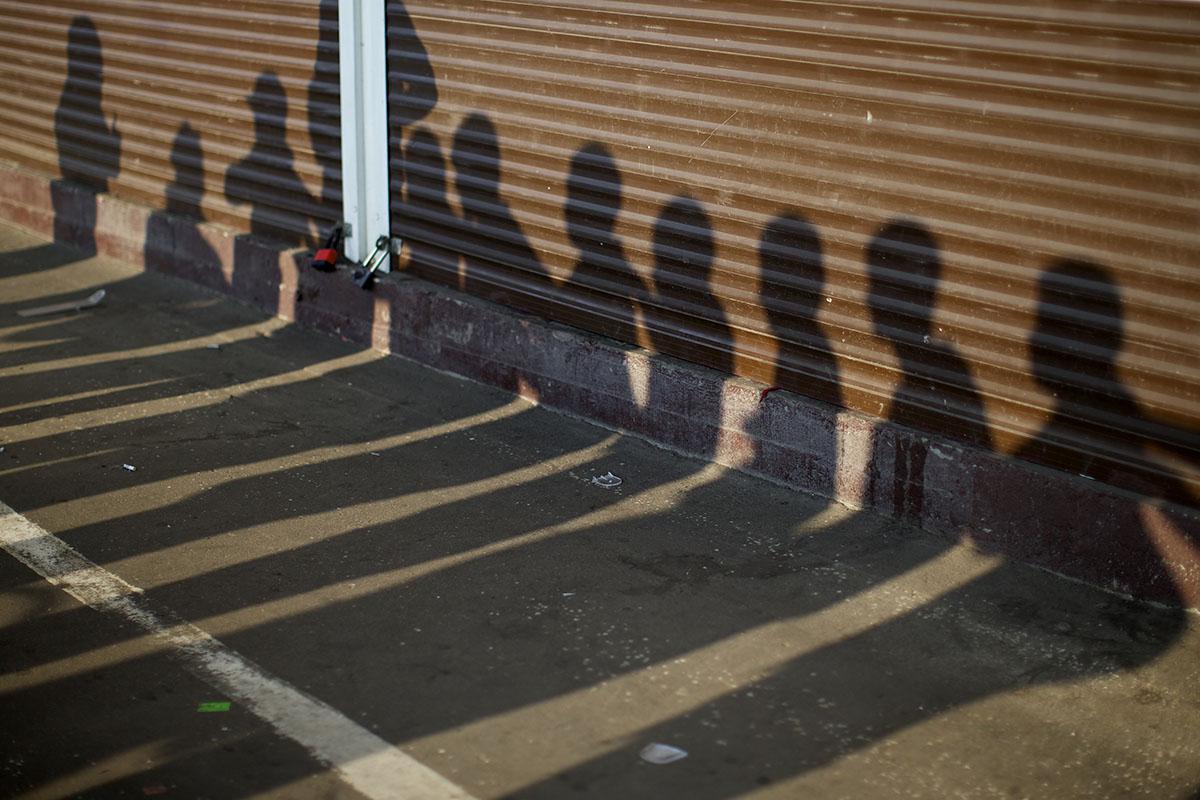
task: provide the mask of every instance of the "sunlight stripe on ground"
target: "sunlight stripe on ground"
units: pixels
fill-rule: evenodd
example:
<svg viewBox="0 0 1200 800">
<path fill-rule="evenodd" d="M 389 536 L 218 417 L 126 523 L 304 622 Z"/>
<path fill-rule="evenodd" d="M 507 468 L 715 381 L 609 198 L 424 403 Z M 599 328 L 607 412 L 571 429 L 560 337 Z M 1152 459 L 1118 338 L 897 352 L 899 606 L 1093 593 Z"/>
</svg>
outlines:
<svg viewBox="0 0 1200 800">
<path fill-rule="evenodd" d="M 719 465 L 709 465 L 700 472 L 623 499 L 617 503 L 561 523 L 518 535 L 502 538 L 489 544 L 411 565 L 355 577 L 277 599 L 220 613 L 198 620 L 205 627 L 225 635 L 232 635 L 320 609 L 351 602 L 399 587 L 407 583 L 497 554 L 522 548 L 559 536 L 582 532 L 602 524 L 627 523 L 655 514 L 652 504 L 676 505 L 686 494 L 720 479 L 728 471 Z M 150 646 L 145 641 L 126 640 L 90 657 L 89 668 L 113 667 L 133 658 L 132 654 Z M 242 551 L 254 547 L 254 537 L 240 538 L 221 539 L 217 546 L 229 550 L 237 548 L 241 560 L 229 562 L 226 566 L 246 563 L 254 557 L 269 555 L 275 551 Z M 5 676 L 7 691 L 20 691 L 40 685 L 41 679 L 33 672 Z M 188 563 L 186 545 L 176 551 L 166 550 L 158 552 L 158 561 L 168 563 Z M 70 665 L 71 657 L 46 662 L 41 666 L 58 674 L 77 675 Z M 148 584 L 151 591 L 205 576 L 191 573 L 177 579 Z M 108 565 L 119 571 L 134 567 L 137 556 Z"/>
<path fill-rule="evenodd" d="M 410 745 L 429 752 L 452 747 L 492 758 L 499 757 L 496 743 L 521 741 L 522 752 L 536 753 L 538 777 L 531 781 L 510 773 L 495 776 L 494 791 L 498 796 L 520 796 L 542 782 L 601 757 L 644 744 L 661 733 L 655 729 L 751 688 L 805 657 L 934 607 L 954 592 L 991 573 L 1003 563 L 1002 557 L 980 555 L 971 543 L 959 543 L 916 566 L 841 598 L 832 598 L 826 607 L 747 628 L 696 648 L 587 685 L 413 740 Z M 570 727 L 572 738 L 564 741 L 562 725 L 548 725 L 547 720 L 587 721 Z M 978 631 L 981 635 L 995 635 L 985 628 Z M 771 797 L 804 796 L 783 793 Z M 836 564 L 831 569 L 848 569 Z"/>
<path fill-rule="evenodd" d="M 149 608 L 138 589 L 90 561 L 74 549 L 0 501 L 0 547 L 53 584 L 92 609 L 121 616 L 159 639 L 194 673 L 230 698 L 238 701 L 282 735 L 300 744 L 320 761 L 330 767 L 360 793 L 378 800 L 401 798 L 416 800 L 472 800 L 468 792 L 358 725 L 333 708 L 270 675 L 193 624 L 167 621 Z"/>
<path fill-rule="evenodd" d="M 176 377 L 168 377 L 159 379 L 112 386 L 65 395 L 51 397 L 0 407 L 0 414 L 7 414 L 24 410 L 49 408 L 53 406 L 88 399 L 100 398 L 119 393 L 154 387 L 161 387 L 175 383 L 180 379 Z M 6 348 L 5 352 L 12 352 Z"/>
<path fill-rule="evenodd" d="M 235 398 L 316 379 L 338 371 L 351 369 L 388 357 L 384 354 L 371 350 L 364 350 L 349 355 L 310 365 L 291 371 L 232 385 L 200 390 L 189 393 L 122 405 L 105 407 L 55 417 L 55 425 L 60 432 L 66 430 L 81 430 L 137 421 L 219 405 Z M 0 432 L 7 444 L 17 444 L 43 437 L 41 420 L 36 422 L 0 427 Z M 0 377 L 4 377 L 4 371 L 0 369 Z"/>
<path fill-rule="evenodd" d="M 534 408 L 530 402 L 518 397 L 503 405 L 480 413 L 410 431 L 365 441 L 321 446 L 305 450 L 298 450 L 264 460 L 200 470 L 92 495 L 79 497 L 42 507 L 38 510 L 71 513 L 97 524 L 148 512 L 178 503 L 233 482 L 316 465 L 335 460 L 354 458 L 416 444 L 509 418 Z M 34 469 L 43 465 L 35 464 L 26 469 Z"/>
<path fill-rule="evenodd" d="M 208 335 L 138 348 L 117 350 L 111 352 L 89 354 L 8 367 L 0 369 L 0 378 L 49 372 L 82 367 L 93 367 L 99 364 L 140 359 L 202 349 L 212 345 L 227 345 L 246 340 L 254 340 L 263 335 L 269 335 L 284 328 L 288 324 L 286 320 L 276 318 Z"/>
</svg>

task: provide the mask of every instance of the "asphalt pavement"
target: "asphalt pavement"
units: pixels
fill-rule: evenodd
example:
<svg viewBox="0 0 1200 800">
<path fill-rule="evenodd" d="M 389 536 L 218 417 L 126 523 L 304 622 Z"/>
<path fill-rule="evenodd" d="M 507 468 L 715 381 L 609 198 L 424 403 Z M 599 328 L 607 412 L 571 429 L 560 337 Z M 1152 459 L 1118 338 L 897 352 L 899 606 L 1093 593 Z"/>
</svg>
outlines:
<svg viewBox="0 0 1200 800">
<path fill-rule="evenodd" d="M 89 258 L 0 226 L 0 500 L 13 510 L 0 519 L 0 797 L 400 797 L 553 798 L 1196 797 L 1200 782 L 1200 636 L 1196 614 L 1144 605 L 894 523 L 704 463 L 462 379 L 290 325 L 189 284 L 103 258 Z M 80 299 L 103 287 L 106 300 L 93 309 L 22 318 L 17 310 Z"/>
</svg>

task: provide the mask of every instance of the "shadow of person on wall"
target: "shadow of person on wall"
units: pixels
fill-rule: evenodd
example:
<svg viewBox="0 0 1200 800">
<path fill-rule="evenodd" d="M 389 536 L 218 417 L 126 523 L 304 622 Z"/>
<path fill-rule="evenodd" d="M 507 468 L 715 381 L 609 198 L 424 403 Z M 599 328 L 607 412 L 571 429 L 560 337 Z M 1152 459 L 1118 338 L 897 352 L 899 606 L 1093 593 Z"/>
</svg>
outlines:
<svg viewBox="0 0 1200 800">
<path fill-rule="evenodd" d="M 450 205 L 448 197 L 446 159 L 438 139 L 428 128 L 419 127 L 412 132 L 404 149 L 404 166 L 405 174 L 403 211 L 396 222 L 408 251 L 408 270 L 413 274 L 442 284 L 459 285 L 461 256 L 458 251 L 462 222 Z"/>
<path fill-rule="evenodd" d="M 933 323 L 937 292 L 942 274 L 941 252 L 935 237 L 922 224 L 909 220 L 895 220 L 882 227 L 871 240 L 866 251 L 869 284 L 868 307 L 874 332 L 892 346 L 898 359 L 901 379 L 892 396 L 886 420 L 911 429 L 944 434 L 963 442 L 992 449 L 992 441 L 984 407 L 968 366 L 951 343 L 941 338 Z M 906 436 L 895 440 L 888 436 L 877 437 L 872 464 L 872 483 L 880 477 L 879 464 L 894 457 L 891 486 L 873 486 L 872 495 L 899 517 L 917 523 L 922 515 L 926 446 Z"/>
<path fill-rule="evenodd" d="M 579 253 L 567 282 L 574 291 L 572 313 L 580 316 L 580 325 L 592 332 L 611 337 L 627 347 L 637 344 L 638 309 L 648 293 L 645 282 L 628 261 L 623 241 L 615 232 L 622 205 L 622 175 L 612 153 L 601 143 L 589 142 L 576 151 L 570 163 L 563 214 L 567 237 Z M 637 429 L 639 413 L 632 390 L 629 363 L 624 350 L 595 350 L 597 361 L 593 373 L 604 399 L 588 412 L 608 424 L 630 429 Z"/>
<path fill-rule="evenodd" d="M 306 103 L 307 127 L 314 156 L 321 169 L 322 181 L 319 202 L 322 214 L 332 219 L 342 219 L 341 192 L 340 69 L 338 0 L 320 0 L 317 19 L 318 30 L 312 74 L 308 83 Z"/>
<path fill-rule="evenodd" d="M 273 71 L 264 71 L 258 77 L 247 101 L 254 114 L 254 142 L 249 153 L 226 171 L 224 187 L 225 196 L 232 205 L 250 204 L 249 232 L 235 239 L 233 286 L 235 294 L 273 313 L 278 313 L 281 272 L 276 254 L 251 244 L 251 237 L 270 242 L 279 247 L 295 247 L 309 242 L 308 221 L 315 218 L 316 203 L 294 168 L 294 155 L 287 141 L 288 99 L 278 77 Z"/>
<path fill-rule="evenodd" d="M 672 432 L 670 444 L 706 457 L 716 453 L 721 430 L 698 421 L 722 419 L 722 397 L 720 392 L 696 393 L 661 357 L 670 356 L 705 365 L 723 375 L 733 374 L 732 339 L 725 312 L 712 291 L 715 244 L 711 220 L 701 204 L 688 195 L 677 195 L 666 204 L 658 216 L 652 234 L 654 294 L 644 309 L 646 329 L 654 352 L 661 355 L 650 380 L 647 414 L 677 416 L 683 419 L 652 426 L 656 430 Z"/>
<path fill-rule="evenodd" d="M 189 279 L 214 288 L 227 288 L 217 252 L 204 238 L 198 226 L 206 219 L 201 203 L 204 195 L 204 157 L 199 134 L 187 121 L 180 125 L 174 140 L 170 157 L 175 176 L 165 191 L 165 209 L 152 213 L 148 221 L 144 249 L 144 264 L 146 268 L 186 275 Z"/>
<path fill-rule="evenodd" d="M 76 16 L 69 27 L 67 50 L 67 75 L 54 116 L 56 140 L 61 178 L 51 183 L 52 204 L 55 212 L 53 241 L 73 245 L 85 255 L 96 254 L 97 193 L 108 192 L 110 181 L 120 172 L 121 138 L 115 114 L 110 125 L 105 115 L 102 101 L 104 70 L 100 37 L 92 20 L 86 16 Z"/>
<path fill-rule="evenodd" d="M 817 229 L 797 212 L 789 211 L 770 219 L 759 240 L 759 255 L 762 304 L 766 312 L 770 336 L 777 342 L 773 386 L 825 402 L 836 408 L 844 405 L 837 362 L 831 343 L 817 320 L 826 281 L 821 240 Z M 799 430 L 793 418 L 796 411 L 782 404 L 770 394 L 764 393 L 754 418 L 747 428 L 759 438 L 753 468 L 828 497 L 836 496 L 834 484 L 838 457 L 834 411 L 830 412 L 826 427 L 814 423 Z M 780 448 L 776 443 L 781 437 L 802 437 Z"/>
<path fill-rule="evenodd" d="M 863 536 L 873 515 L 863 512 L 856 525 L 822 524 L 813 536 L 800 536 L 763 558 L 728 568 L 712 549 L 703 580 L 752 578 L 754 582 L 727 591 L 731 608 L 748 602 L 777 628 L 757 632 L 777 649 L 759 678 L 717 688 L 718 697 L 693 704 L 669 718 L 653 717 L 610 751 L 518 791 L 523 796 L 551 796 L 567 787 L 601 796 L 683 796 L 712 800 L 743 795 L 755 787 L 810 775 L 821 786 L 818 770 L 858 753 L 877 760 L 881 742 L 904 753 L 913 740 L 898 734 L 920 730 L 916 738 L 935 741 L 949 759 L 983 760 L 969 732 L 991 725 L 997 707 L 981 701 L 1020 694 L 1012 703 L 1067 702 L 1082 688 L 1108 692 L 1106 678 L 1135 670 L 1168 654 L 1188 625 L 1188 614 L 1177 607 L 1164 609 L 1074 585 L 1055 576 L 1009 560 L 982 561 L 946 538 L 924 537 L 882 522 L 877 536 Z M 907 420 L 905 405 L 946 392 L 967 410 L 983 411 L 963 362 L 949 343 L 933 343 L 931 316 L 939 265 L 934 238 L 920 226 L 908 222 L 886 226 L 868 247 L 873 321 L 897 347 L 906 372 L 898 392 L 895 418 Z M 1107 553 L 1106 563 L 1135 553 L 1161 575 L 1166 602 L 1190 602 L 1149 526 L 1098 513 L 1096 539 L 1110 545 L 1125 535 L 1141 543 L 1141 552 L 1130 541 Z M 1073 338 L 1071 354 L 1100 350 L 1094 373 L 1116 377 L 1111 365 L 1120 340 L 1118 324 L 1100 328 L 1097 347 L 1085 333 L 1066 334 L 1048 314 L 1072 300 L 1044 298 L 1032 349 L 1043 383 L 1051 373 L 1047 344 Z M 723 764 L 720 781 L 715 769 L 682 773 L 630 769 L 638 747 L 647 742 L 669 742 L 689 751 L 698 764 Z M 909 773 L 885 762 L 876 762 L 881 779 L 844 774 L 848 793 L 871 795 Z M 1120 319 L 1113 289 L 1093 273 L 1090 313 Z M 1012 759 L 1033 759 L 1062 733 L 1029 729 L 1030 742 L 1011 742 Z M 1066 714 L 1104 731 L 1106 710 L 1098 703 Z M 1123 387 L 1108 387 L 1126 413 L 1141 414 Z M 818 613 L 838 607 L 836 619 L 857 621 L 830 632 L 831 618 Z M 803 794 L 808 786 L 775 786 L 779 795 Z M 773 588 L 781 594 L 771 605 L 752 600 Z M 1074 779 L 1095 782 L 1096 770 L 1076 769 Z M 1058 273 L 1048 283 L 1058 286 L 1081 281 Z M 1083 315 L 1078 302 L 1061 317 L 1078 321 Z M 638 538 L 639 549 L 651 551 L 652 537 Z M 662 575 L 662 556 L 645 562 Z M 704 657 L 705 650 L 692 644 L 688 657 Z M 991 441 L 986 428 L 975 430 L 977 440 Z M 732 641 L 752 628 L 722 633 Z M 796 236 L 805 232 L 791 221 L 785 227 Z M 740 774 L 742 782 L 724 779 L 727 773 Z M 913 339 L 933 352 L 918 352 Z"/>
<path fill-rule="evenodd" d="M 405 141 L 406 130 L 427 116 L 438 103 L 438 91 L 436 77 L 426 49 L 418 34 L 403 2 L 387 3 L 387 52 L 388 133 L 391 156 L 390 174 L 392 197 L 408 203 L 410 197 L 425 195 L 424 203 L 437 204 L 438 200 L 427 193 L 436 189 L 433 183 L 441 183 L 440 197 L 445 198 L 445 165 L 439 146 L 436 155 L 430 151 L 431 132 L 424 128 L 420 142 Z M 446 252 L 433 249 L 427 245 L 421 253 L 410 252 L 410 262 L 418 260 L 446 265 Z M 402 212 L 401 218 L 392 220 L 392 226 L 405 238 L 404 227 L 409 224 L 406 212 Z M 410 154 L 418 159 L 415 168 L 424 172 L 410 179 L 409 160 Z M 441 162 L 440 176 L 431 175 L 435 160 Z M 418 183 L 416 194 L 410 193 L 407 183 L 411 179 Z M 432 210 L 429 205 L 417 207 L 422 211 Z M 450 275 L 451 280 L 457 282 L 457 275 Z"/>
<path fill-rule="evenodd" d="M 455 169 L 455 185 L 463 215 L 460 229 L 465 273 L 459 287 L 470 293 L 530 312 L 544 312 L 548 295 L 552 287 L 549 277 L 501 192 L 502 168 L 501 150 L 496 130 L 490 119 L 482 112 L 473 112 L 462 121 L 454 136 L 451 159 Z"/>
<path fill-rule="evenodd" d="M 425 118 L 436 105 L 438 100 L 437 81 L 427 52 L 402 1 L 394 0 L 388 4 L 387 13 L 388 49 L 390 54 L 394 54 L 388 65 L 389 124 L 399 127 L 408 126 Z"/>
<path fill-rule="evenodd" d="M 764 229 L 759 244 L 760 271 L 763 288 L 761 294 L 771 333 L 778 343 L 774 384 L 838 406 L 843 404 L 837 364 L 830 341 L 818 322 L 817 317 L 824 296 L 825 276 L 822 244 L 817 230 L 808 220 L 793 211 L 773 217 Z"/>
<path fill-rule="evenodd" d="M 1051 265 L 1040 278 L 1036 321 L 1028 343 L 1033 377 L 1054 399 L 1052 416 L 1040 432 L 1014 454 L 1019 458 L 1053 466 L 1108 484 L 1194 508 L 1198 499 L 1176 472 L 1153 452 L 1171 453 L 1195 465 L 1200 448 L 1200 435 L 1149 419 L 1119 376 L 1117 361 L 1124 342 L 1124 310 L 1119 288 L 1107 268 L 1081 260 L 1061 260 Z M 1162 566 L 1161 550 L 1168 543 L 1133 524 L 1068 545 L 1073 555 L 1105 565 L 1118 585 L 1147 589 L 1174 585 L 1174 578 Z M 1195 549 L 1196 536 L 1180 528 L 1169 536 Z M 1200 596 L 1187 598 L 1194 605 Z M 1170 589 L 1163 599 L 1170 602 Z"/>
<path fill-rule="evenodd" d="M 615 230 L 622 203 L 622 179 L 620 170 L 608 148 L 597 142 L 589 142 L 576 151 L 570 163 L 563 215 L 568 238 L 579 254 L 574 264 L 568 283 L 585 291 L 576 310 L 588 316 L 587 329 L 626 343 L 635 343 L 637 338 L 637 306 L 648 290 L 645 283 L 628 261 L 623 243 Z"/>
</svg>

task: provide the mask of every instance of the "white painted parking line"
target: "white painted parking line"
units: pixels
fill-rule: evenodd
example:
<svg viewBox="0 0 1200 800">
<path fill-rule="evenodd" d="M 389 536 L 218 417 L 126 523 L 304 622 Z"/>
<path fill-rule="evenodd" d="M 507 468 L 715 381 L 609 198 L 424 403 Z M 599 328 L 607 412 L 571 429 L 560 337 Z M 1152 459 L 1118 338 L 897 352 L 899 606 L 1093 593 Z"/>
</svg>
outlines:
<svg viewBox="0 0 1200 800">
<path fill-rule="evenodd" d="M 197 675 L 271 725 L 278 733 L 299 743 L 320 761 L 330 767 L 360 793 L 378 800 L 473 800 L 467 792 L 420 762 L 363 728 L 333 708 L 272 676 L 191 623 L 164 621 L 164 615 L 151 611 L 140 590 L 100 567 L 67 544 L 0 501 L 0 547 L 82 603 L 98 611 L 116 614 L 130 621 L 162 641 Z"/>
</svg>

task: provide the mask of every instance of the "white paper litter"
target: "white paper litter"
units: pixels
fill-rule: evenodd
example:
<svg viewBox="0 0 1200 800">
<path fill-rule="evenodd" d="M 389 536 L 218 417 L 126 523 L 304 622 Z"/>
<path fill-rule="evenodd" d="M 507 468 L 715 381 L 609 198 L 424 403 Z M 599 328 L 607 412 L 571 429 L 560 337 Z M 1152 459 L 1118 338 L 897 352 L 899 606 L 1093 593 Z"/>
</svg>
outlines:
<svg viewBox="0 0 1200 800">
<path fill-rule="evenodd" d="M 646 762 L 658 765 L 668 764 L 686 758 L 689 754 L 684 750 L 670 745 L 659 743 L 651 743 L 641 750 L 640 757 Z"/>
<path fill-rule="evenodd" d="M 623 479 L 615 475 L 610 471 L 604 475 L 591 478 L 591 483 L 602 488 L 614 488 L 619 486 L 623 483 Z"/>
</svg>

